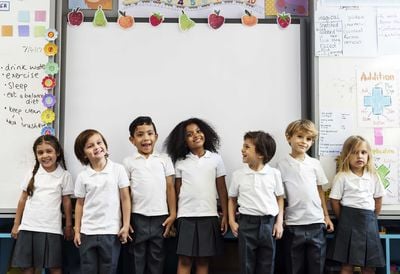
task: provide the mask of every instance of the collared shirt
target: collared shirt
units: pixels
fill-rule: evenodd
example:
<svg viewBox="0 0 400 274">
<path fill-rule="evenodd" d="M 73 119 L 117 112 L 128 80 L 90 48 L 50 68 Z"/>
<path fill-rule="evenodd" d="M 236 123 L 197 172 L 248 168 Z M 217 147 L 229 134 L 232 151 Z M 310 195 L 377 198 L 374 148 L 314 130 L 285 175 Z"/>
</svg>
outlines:
<svg viewBox="0 0 400 274">
<path fill-rule="evenodd" d="M 261 171 L 254 171 L 247 166 L 241 169 L 237 170 L 233 173 L 231 183 L 229 189 L 229 197 L 238 197 L 239 212 L 243 214 L 259 216 L 270 215 L 275 216 L 279 213 L 279 209 L 276 197 L 285 195 L 284 193 L 280 171 L 267 165 L 265 165 Z"/>
<path fill-rule="evenodd" d="M 277 166 L 281 173 L 287 201 L 288 205 L 285 209 L 285 221 L 286 225 L 305 225 L 317 223 L 324 223 L 324 215 L 318 190 L 318 185 L 323 185 L 329 183 L 319 161 L 306 155 L 303 161 L 296 160 L 288 154 L 287 157 L 279 162 Z"/>
<path fill-rule="evenodd" d="M 133 156 L 125 158 L 123 162 L 129 178 L 132 192 L 132 212 L 141 214 L 147 216 L 158 216 L 168 214 L 168 208 L 166 191 L 167 187 L 166 182 L 166 177 L 174 175 L 174 168 L 170 157 L 164 154 L 160 154 L 155 152 L 146 158 L 139 153 L 135 153 Z"/>
<path fill-rule="evenodd" d="M 217 195 L 216 182 L 216 178 L 226 175 L 224 164 L 220 155 L 206 150 L 205 156 L 199 157 L 191 153 L 187 154 L 185 159 L 176 161 L 175 168 L 176 178 L 182 178 L 182 183 L 178 199 L 178 210 L 177 217 L 193 217 L 218 216 L 217 209 L 217 203 L 216 199 Z"/>
<path fill-rule="evenodd" d="M 366 171 L 362 174 L 364 175 L 360 177 L 351 172 L 341 172 L 336 175 L 334 179 L 332 188 L 330 194 L 330 198 L 340 200 L 341 205 L 344 206 L 362 209 L 375 210 L 375 203 L 374 198 L 378 198 L 385 195 L 385 191 L 384 187 L 379 178 L 376 174 L 372 174 Z"/>
<path fill-rule="evenodd" d="M 115 163 L 108 159 L 105 168 L 101 171 L 97 172 L 90 167 L 90 165 L 86 166 L 84 170 L 78 174 L 75 185 L 75 196 L 78 198 L 84 198 L 83 214 L 81 222 L 81 233 L 90 235 L 101 234 L 118 234 L 121 226 L 120 188 L 129 187 L 129 181 L 125 170 L 122 165 Z"/>
<path fill-rule="evenodd" d="M 48 172 L 40 166 L 35 176 L 33 195 L 29 197 L 26 202 L 19 230 L 24 230 L 59 234 L 63 234 L 62 229 L 62 219 L 61 210 L 62 196 L 73 194 L 73 182 L 70 173 L 59 166 L 52 172 Z M 21 188 L 26 191 L 32 174 L 32 170 L 27 174 Z"/>
</svg>

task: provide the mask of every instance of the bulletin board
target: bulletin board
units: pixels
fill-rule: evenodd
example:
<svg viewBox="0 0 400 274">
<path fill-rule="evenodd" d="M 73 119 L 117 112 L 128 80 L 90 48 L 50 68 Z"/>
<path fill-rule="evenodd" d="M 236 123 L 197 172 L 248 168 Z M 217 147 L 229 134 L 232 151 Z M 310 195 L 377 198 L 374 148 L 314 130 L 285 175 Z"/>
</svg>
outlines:
<svg viewBox="0 0 400 274">
<path fill-rule="evenodd" d="M 67 164 L 74 177 L 83 168 L 72 153 L 75 138 L 83 129 L 94 128 L 103 133 L 109 145 L 110 158 L 118 162 L 135 151 L 128 139 L 130 122 L 139 115 L 149 115 L 154 119 L 159 135 L 157 150 L 162 151 L 165 138 L 177 123 L 191 117 L 198 117 L 212 124 L 221 137 L 221 154 L 227 169 L 228 179 L 233 170 L 241 167 L 241 150 L 244 133 L 250 130 L 263 130 L 272 134 L 276 141 L 278 149 L 273 163 L 290 151 L 284 135 L 285 128 L 289 122 L 306 116 L 308 107 L 307 86 L 307 50 L 305 46 L 305 23 L 294 19 L 289 28 L 284 30 L 279 28 L 274 20 L 260 20 L 259 24 L 251 28 L 241 25 L 239 21 L 232 19 L 217 30 L 212 30 L 204 20 L 198 20 L 195 27 L 186 32 L 180 32 L 176 20 L 172 19 L 156 28 L 149 25 L 147 21 L 137 23 L 132 29 L 124 30 L 114 23 L 110 23 L 104 28 L 95 28 L 89 21 L 76 28 L 67 27 L 66 33 L 65 90 L 61 92 L 64 96 L 62 137 L 67 155 Z"/>
<path fill-rule="evenodd" d="M 25 175 L 32 170 L 34 163 L 34 155 L 32 149 L 33 142 L 39 136 L 46 125 L 41 118 L 41 114 L 46 108 L 42 102 L 42 98 L 48 91 L 42 88 L 42 80 L 46 75 L 44 66 L 48 63 L 49 57 L 43 53 L 46 42 L 45 33 L 49 26 L 54 26 L 54 18 L 55 10 L 54 1 L 43 0 L 41 1 L 0 1 L 0 115 L 0 156 L 0 165 L 1 169 L 0 176 L 0 213 L 7 213 L 15 211 L 21 191 L 20 186 Z"/>
</svg>

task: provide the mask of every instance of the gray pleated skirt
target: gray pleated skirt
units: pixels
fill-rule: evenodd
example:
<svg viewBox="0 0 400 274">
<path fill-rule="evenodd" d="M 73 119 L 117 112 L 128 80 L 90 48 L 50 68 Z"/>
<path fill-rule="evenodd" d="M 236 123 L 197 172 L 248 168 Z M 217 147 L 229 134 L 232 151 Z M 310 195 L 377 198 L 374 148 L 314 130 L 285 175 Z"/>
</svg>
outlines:
<svg viewBox="0 0 400 274">
<path fill-rule="evenodd" d="M 380 239 L 377 220 L 374 212 L 370 210 L 360 209 L 342 206 L 341 210 L 340 217 L 332 247 L 328 253 L 328 257 L 333 260 L 346 264 L 364 267 L 381 267 L 385 266 L 385 261 L 382 246 Z"/>
<path fill-rule="evenodd" d="M 58 234 L 39 232 L 26 231 L 22 230 L 18 234 L 14 250 L 12 262 L 12 267 L 27 268 L 31 267 L 40 268 L 55 268 L 62 267 L 62 235 Z"/>
<path fill-rule="evenodd" d="M 182 217 L 178 219 L 178 233 L 177 254 L 192 257 L 206 257 L 210 256 L 221 255 L 223 250 L 223 239 L 220 228 L 218 217 Z"/>
</svg>

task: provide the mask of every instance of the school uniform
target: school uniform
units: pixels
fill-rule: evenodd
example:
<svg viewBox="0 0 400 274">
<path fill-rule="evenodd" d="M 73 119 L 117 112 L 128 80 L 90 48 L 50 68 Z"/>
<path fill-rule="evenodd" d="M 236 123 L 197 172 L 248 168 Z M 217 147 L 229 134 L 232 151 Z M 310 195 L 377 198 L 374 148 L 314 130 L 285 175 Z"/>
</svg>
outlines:
<svg viewBox="0 0 400 274">
<path fill-rule="evenodd" d="M 125 158 L 123 162 L 129 177 L 131 187 L 132 199 L 132 211 L 131 224 L 134 230 L 134 234 L 133 241 L 130 246 L 129 251 L 133 256 L 133 273 L 150 274 L 158 274 L 163 272 L 165 257 L 164 236 L 163 238 L 164 228 L 162 225 L 169 215 L 167 200 L 167 188 L 166 177 L 176 174 L 171 160 L 166 154 L 160 154 L 155 152 L 147 158 L 138 153 L 130 157 Z"/>
<path fill-rule="evenodd" d="M 217 200 L 218 195 L 216 185 L 216 178 L 226 175 L 225 167 L 220 155 L 207 150 L 201 158 L 191 153 L 187 154 L 185 159 L 178 160 L 175 165 L 176 178 L 181 178 L 182 182 L 178 199 L 178 209 L 177 213 L 178 221 L 178 239 L 177 254 L 188 256 L 212 256 L 222 254 L 223 239 L 220 230 L 217 208 Z"/>
<path fill-rule="evenodd" d="M 81 261 L 81 269 L 82 273 L 116 273 L 117 266 L 120 248 L 120 242 L 117 236 L 122 225 L 120 199 L 120 188 L 129 187 L 129 181 L 124 167 L 107 159 L 107 163 L 105 167 L 102 171 L 95 171 L 88 164 L 82 172 L 78 174 L 75 184 L 75 196 L 78 198 L 84 198 L 83 213 L 81 223 L 81 245 L 79 249 Z"/>
<path fill-rule="evenodd" d="M 319 161 L 306 155 L 304 161 L 299 161 L 288 155 L 278 163 L 277 167 L 281 172 L 287 203 L 284 216 L 285 226 L 285 232 L 283 236 L 285 253 L 285 263 L 287 274 L 297 273 L 318 274 L 323 274 L 326 253 L 326 247 L 324 214 L 318 190 L 318 185 L 323 185 L 329 183 Z"/>
<path fill-rule="evenodd" d="M 351 172 L 344 172 L 338 173 L 335 177 L 332 189 L 330 194 L 330 198 L 340 200 L 341 210 L 333 246 L 329 256 L 334 260 L 342 263 L 364 267 L 381 267 L 385 266 L 385 262 L 382 247 L 380 240 L 377 219 L 374 212 L 375 208 L 375 203 L 374 198 L 379 198 L 385 195 L 385 190 L 378 176 L 365 171 L 361 177 L 358 176 Z"/>
<path fill-rule="evenodd" d="M 239 229 L 238 233 L 241 274 L 251 274 L 256 273 L 263 274 L 274 273 L 275 244 L 275 240 L 272 234 L 275 221 L 275 216 L 279 213 L 279 209 L 276 197 L 284 195 L 284 191 L 280 171 L 269 166 L 265 165 L 263 169 L 259 171 L 254 171 L 247 166 L 234 172 L 232 178 L 228 193 L 230 197 L 237 197 L 237 201 L 239 206 Z"/>
<path fill-rule="evenodd" d="M 59 165 L 53 172 L 48 172 L 40 166 L 35 176 L 33 195 L 28 197 L 25 206 L 20 226 L 12 263 L 13 267 L 29 268 L 27 267 L 44 268 L 62 267 L 62 215 L 61 210 L 62 196 L 73 194 L 73 184 L 71 174 Z M 26 192 L 32 174 L 31 170 L 25 178 L 21 187 Z"/>
</svg>

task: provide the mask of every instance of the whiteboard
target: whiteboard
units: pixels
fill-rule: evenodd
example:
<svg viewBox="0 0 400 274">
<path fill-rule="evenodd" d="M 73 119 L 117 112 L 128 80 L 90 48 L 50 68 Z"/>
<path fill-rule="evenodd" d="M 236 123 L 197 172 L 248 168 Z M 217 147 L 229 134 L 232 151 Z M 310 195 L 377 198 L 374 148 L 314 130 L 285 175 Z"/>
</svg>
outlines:
<svg viewBox="0 0 400 274">
<path fill-rule="evenodd" d="M 329 110 L 352 114 L 351 131 L 349 135 L 357 134 L 365 137 L 374 148 L 374 128 L 360 127 L 358 123 L 357 102 L 357 87 L 356 72 L 367 68 L 372 71 L 388 70 L 395 71 L 400 71 L 400 55 L 392 55 L 390 56 L 383 56 L 375 58 L 336 57 L 324 57 L 316 58 L 316 61 L 318 74 L 316 78 L 318 91 L 318 103 L 319 111 Z M 399 138 L 400 136 L 400 128 L 382 128 L 383 138 L 383 145 L 387 147 L 393 147 L 400 148 Z M 329 180 L 332 181 L 335 174 L 335 161 L 333 156 L 321 156 L 320 159 Z M 386 215 L 400 217 L 400 204 L 396 205 L 392 204 L 390 205 L 383 205 L 382 215 Z M 399 173 L 396 169 L 391 172 Z"/>
<path fill-rule="evenodd" d="M 300 24 L 293 24 L 286 30 L 279 29 L 276 24 L 262 24 L 249 28 L 233 23 L 223 25 L 221 29 L 214 31 L 205 24 L 200 23 L 186 33 L 180 32 L 176 23 L 164 23 L 158 28 L 151 27 L 148 23 L 138 23 L 131 30 L 123 30 L 114 23 L 110 23 L 104 28 L 96 28 L 89 22 L 77 28 L 67 27 L 65 74 L 63 139 L 67 157 L 67 164 L 74 177 L 83 168 L 73 154 L 74 140 L 81 131 L 88 128 L 98 129 L 105 137 L 109 145 L 110 159 L 119 163 L 125 157 L 133 153 L 134 149 L 128 140 L 130 122 L 139 115 L 149 115 L 154 119 L 159 135 L 157 149 L 162 152 L 162 144 L 169 133 L 178 122 L 191 117 L 198 117 L 211 123 L 222 138 L 220 152 L 226 165 L 228 176 L 241 165 L 241 150 L 244 133 L 250 130 L 263 130 L 271 133 L 275 138 L 278 148 L 273 162 L 290 151 L 285 139 L 284 132 L 288 122 L 302 117 L 302 86 L 301 75 L 305 65 L 301 63 L 301 37 Z"/>
<path fill-rule="evenodd" d="M 44 1 L 3 1 L 0 13 L 0 24 L 2 28 L 0 36 L 0 142 L 0 169 L 0 213 L 10 213 L 15 211 L 21 191 L 20 186 L 25 175 L 34 167 L 34 155 L 32 149 L 33 142 L 40 135 L 43 124 L 41 120 L 41 112 L 46 108 L 42 105 L 41 98 L 47 91 L 42 88 L 41 81 L 45 75 L 43 66 L 47 63 L 49 58 L 43 52 L 43 47 L 47 42 L 43 36 L 38 36 L 39 31 L 49 27 L 52 15 L 50 4 L 50 0 Z"/>
</svg>

